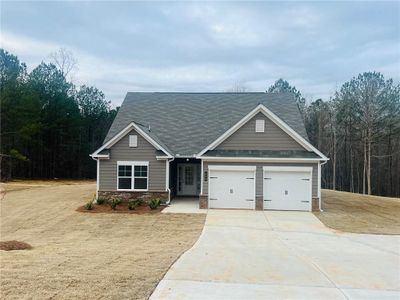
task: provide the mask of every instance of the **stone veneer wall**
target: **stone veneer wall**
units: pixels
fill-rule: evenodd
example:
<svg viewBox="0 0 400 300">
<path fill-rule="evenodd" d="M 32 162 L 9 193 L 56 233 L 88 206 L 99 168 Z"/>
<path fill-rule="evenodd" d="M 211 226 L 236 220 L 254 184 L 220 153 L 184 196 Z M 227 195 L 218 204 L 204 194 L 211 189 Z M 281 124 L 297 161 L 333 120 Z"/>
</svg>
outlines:
<svg viewBox="0 0 400 300">
<path fill-rule="evenodd" d="M 262 195 L 260 196 L 256 196 L 256 210 L 263 210 L 263 197 Z"/>
<path fill-rule="evenodd" d="M 320 211 L 319 202 L 319 198 L 317 197 L 313 197 L 312 200 L 312 211 Z"/>
<path fill-rule="evenodd" d="M 115 198 L 118 198 L 124 200 L 122 201 L 126 201 L 134 199 L 141 199 L 145 201 L 145 202 L 149 202 L 152 199 L 156 198 L 160 199 L 162 203 L 163 203 L 167 202 L 168 198 L 168 192 L 164 191 L 160 192 L 150 192 L 146 191 L 142 192 L 136 191 L 128 192 L 130 191 L 99 191 L 98 193 L 98 197 L 101 198 L 108 200 Z"/>
<path fill-rule="evenodd" d="M 200 195 L 199 198 L 199 208 L 202 209 L 208 209 L 208 195 Z"/>
</svg>

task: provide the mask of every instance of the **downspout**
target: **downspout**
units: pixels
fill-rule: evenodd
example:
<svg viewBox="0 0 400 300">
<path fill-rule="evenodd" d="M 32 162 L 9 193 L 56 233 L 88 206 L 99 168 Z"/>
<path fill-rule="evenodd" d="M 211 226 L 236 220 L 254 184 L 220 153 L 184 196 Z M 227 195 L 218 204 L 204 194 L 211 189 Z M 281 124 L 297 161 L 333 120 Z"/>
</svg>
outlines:
<svg viewBox="0 0 400 300">
<path fill-rule="evenodd" d="M 327 163 L 328 162 L 327 160 L 322 163 L 320 162 L 319 170 L 320 172 L 319 177 L 320 175 L 320 184 L 319 188 L 321 191 L 322 179 L 322 170 L 321 166 Z M 320 211 L 323 212 L 322 207 L 322 202 L 321 198 L 322 198 L 320 194 L 319 197 L 320 195 L 319 199 L 319 203 Z"/>
<path fill-rule="evenodd" d="M 167 169 L 168 173 L 167 175 L 168 181 L 167 189 L 168 193 L 168 199 L 166 203 L 166 205 L 169 205 L 171 200 L 171 191 L 169 185 L 170 187 L 169 177 L 170 179 L 170 163 L 175 160 L 175 157 L 171 158 L 173 159 L 167 159 L 168 167 L 168 171 Z"/>
</svg>

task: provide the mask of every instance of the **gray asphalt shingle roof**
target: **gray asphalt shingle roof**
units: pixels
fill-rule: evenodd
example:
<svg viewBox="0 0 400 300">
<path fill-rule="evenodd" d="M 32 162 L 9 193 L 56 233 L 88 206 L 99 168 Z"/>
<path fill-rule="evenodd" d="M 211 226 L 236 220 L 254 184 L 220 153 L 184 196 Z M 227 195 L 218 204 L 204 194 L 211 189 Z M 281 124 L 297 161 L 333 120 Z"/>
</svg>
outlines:
<svg viewBox="0 0 400 300">
<path fill-rule="evenodd" d="M 263 104 L 304 138 L 308 140 L 302 118 L 292 95 L 288 94 L 268 93 L 168 93 L 155 92 L 151 93 L 136 93 L 128 92 L 105 139 L 104 144 L 131 122 L 142 124 L 142 128 L 158 142 L 174 155 L 179 154 L 183 156 L 196 154 L 206 147 L 246 115 L 258 105 Z M 147 129 L 150 124 L 150 131 Z"/>
</svg>

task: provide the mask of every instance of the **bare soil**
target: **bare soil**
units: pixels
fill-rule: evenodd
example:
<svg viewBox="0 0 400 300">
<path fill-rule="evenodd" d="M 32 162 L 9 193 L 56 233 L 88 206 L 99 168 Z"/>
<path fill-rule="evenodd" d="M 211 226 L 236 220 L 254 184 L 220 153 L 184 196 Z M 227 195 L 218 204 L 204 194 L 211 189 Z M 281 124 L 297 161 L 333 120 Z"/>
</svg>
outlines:
<svg viewBox="0 0 400 300">
<path fill-rule="evenodd" d="M 24 242 L 18 241 L 12 240 L 14 241 L 0 241 L 0 250 L 8 251 L 19 250 L 28 250 L 32 248 L 31 245 L 28 244 Z"/>
<path fill-rule="evenodd" d="M 204 225 L 205 215 L 183 214 L 165 214 L 85 213 L 77 212 L 76 208 L 88 202 L 93 196 L 95 189 L 95 183 L 82 182 L 78 184 L 65 185 L 51 184 L 45 187 L 28 188 L 7 193 L 0 203 L 1 213 L 0 241 L 14 240 L 23 241 L 33 246 L 30 251 L 0 251 L 0 299 L 147 299 L 170 266 L 182 253 L 190 248 L 198 238 Z"/>
<path fill-rule="evenodd" d="M 328 190 L 322 190 L 322 206 L 323 212 L 315 212 L 315 215 L 327 226 L 334 229 L 346 232 L 376 234 L 400 234 L 400 198 L 393 198 L 374 196 Z"/>
<path fill-rule="evenodd" d="M 0 191 L 5 192 L 9 192 L 35 188 L 52 186 L 67 185 L 80 185 L 84 183 L 95 183 L 95 180 L 80 180 L 66 179 L 32 180 L 20 180 L 16 179 L 11 181 L 5 182 L 0 182 Z"/>
</svg>

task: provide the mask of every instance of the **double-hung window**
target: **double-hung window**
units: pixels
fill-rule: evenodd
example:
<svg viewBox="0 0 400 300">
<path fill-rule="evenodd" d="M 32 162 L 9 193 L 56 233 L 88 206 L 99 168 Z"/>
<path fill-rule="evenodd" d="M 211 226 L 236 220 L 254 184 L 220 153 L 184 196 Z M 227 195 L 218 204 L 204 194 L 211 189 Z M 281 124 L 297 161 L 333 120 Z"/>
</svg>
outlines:
<svg viewBox="0 0 400 300">
<path fill-rule="evenodd" d="M 149 163 L 146 161 L 117 161 L 117 190 L 134 191 L 148 191 L 148 179 Z"/>
</svg>

